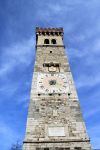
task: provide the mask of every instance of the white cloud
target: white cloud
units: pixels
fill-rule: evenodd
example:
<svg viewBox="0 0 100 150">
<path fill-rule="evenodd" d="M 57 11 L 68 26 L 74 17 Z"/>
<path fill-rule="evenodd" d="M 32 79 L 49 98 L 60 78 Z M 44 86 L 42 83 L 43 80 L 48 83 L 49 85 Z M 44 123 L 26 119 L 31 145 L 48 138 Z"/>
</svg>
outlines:
<svg viewBox="0 0 100 150">
<path fill-rule="evenodd" d="M 12 83 L 14 84 L 10 84 L 9 82 L 5 84 L 1 84 L 0 87 L 0 92 L 5 93 L 5 95 L 10 95 L 8 96 L 13 95 L 13 93 L 17 90 L 18 86 L 19 85 Z M 1 102 L 2 102 L 2 98 L 0 101 Z M 6 82 L 6 81 L 5 80 L 5 82 Z"/>
<path fill-rule="evenodd" d="M 77 88 L 81 88 L 85 86 L 88 87 L 92 87 L 99 83 L 100 83 L 100 74 L 99 73 L 94 75 L 89 75 L 84 73 L 84 75 L 80 76 L 77 77 L 76 82 Z"/>
<path fill-rule="evenodd" d="M 94 41 L 93 42 L 91 50 L 93 53 L 93 54 L 97 55 L 96 54 L 100 55 L 100 37 Z"/>
<path fill-rule="evenodd" d="M 90 88 L 94 86 L 99 83 L 100 83 L 100 78 L 99 69 L 96 65 L 100 66 L 100 62 L 98 58 L 94 55 L 99 55 L 100 47 L 99 37 L 94 40 L 95 39 L 94 35 L 100 32 L 100 24 L 99 17 L 95 14 L 94 9 L 98 9 L 95 7 L 99 1 L 93 0 L 84 2 L 84 0 L 78 0 L 74 1 L 70 0 L 65 0 L 55 3 L 55 0 L 50 2 L 46 1 L 46 4 L 42 2 L 43 1 L 35 3 L 39 5 L 36 6 L 35 11 L 32 7 L 33 13 L 32 12 L 33 17 L 29 17 L 32 15 L 28 15 L 28 17 L 33 18 L 31 19 L 36 18 L 35 22 L 31 21 L 35 24 L 36 22 L 48 26 L 56 25 L 59 26 L 63 26 L 64 28 L 65 37 L 69 36 L 68 39 L 70 41 L 71 45 L 68 50 L 68 52 L 70 56 L 70 60 L 73 61 L 73 59 L 77 59 L 76 61 L 78 62 L 77 66 L 80 66 L 79 70 L 75 71 L 78 72 L 76 82 L 78 88 L 84 87 L 86 86 Z M 2 63 L 0 69 L 0 77 L 4 79 L 7 75 L 13 71 L 16 66 L 19 66 L 20 68 L 24 65 L 25 66 L 29 65 L 32 60 L 33 62 L 34 44 L 34 40 L 32 37 L 28 40 L 26 40 L 19 43 L 16 43 L 7 48 L 4 47 L 3 52 L 3 56 Z M 0 130 L 1 134 L 4 138 L 5 143 L 11 143 L 13 138 L 17 133 L 14 131 L 4 123 L 0 123 Z M 92 133 L 90 137 L 94 137 L 91 142 L 99 148 L 100 143 L 100 136 L 98 136 L 98 131 L 100 131 L 100 126 L 96 126 L 92 128 L 89 127 L 89 132 Z M 8 84 L 10 85 L 7 85 L 1 86 L 1 91 L 8 91 L 8 93 L 14 93 L 20 86 L 20 84 L 12 85 Z M 27 99 L 28 99 L 26 95 L 21 95 L 21 98 L 20 95 L 16 101 L 19 104 L 23 103 L 23 107 L 27 107 L 27 102 L 26 104 Z M 93 69 L 94 73 L 96 71 L 95 75 L 92 73 L 90 77 L 87 73 L 88 72 L 84 72 L 84 74 L 79 75 L 79 71 L 81 74 L 81 67 L 83 67 L 89 69 Z M 99 113 L 99 107 L 97 110 L 93 109 L 84 116 L 88 118 L 95 114 Z M 79 59 L 83 61 L 84 65 L 79 64 Z M 91 93 L 91 97 L 93 97 L 95 93 Z M 98 97 L 95 101 L 100 101 Z M 82 45 L 79 49 L 78 44 Z M 65 45 L 67 46 L 68 41 L 66 40 L 66 44 Z M 72 33 L 73 37 L 69 35 Z M 74 47 L 73 43 L 76 43 Z M 1 144 L 4 146 L 4 143 Z M 44 4 L 44 6 L 40 6 Z M 81 28 L 82 26 L 83 24 L 83 28 Z M 27 19 L 29 18 L 24 18 Z M 29 20 L 31 23 L 30 19 Z M 76 34 L 79 33 L 78 35 Z M 91 41 L 89 40 L 92 39 Z"/>
<path fill-rule="evenodd" d="M 95 115 L 100 114 L 100 108 L 92 108 L 91 110 L 84 112 L 84 117 L 87 119 L 89 119 L 89 116 L 91 119 L 93 115 Z"/>
<path fill-rule="evenodd" d="M 26 93 L 26 89 L 30 86 L 28 81 L 24 81 L 26 82 L 22 83 L 22 78 L 17 79 L 17 74 L 18 76 L 19 74 L 17 71 L 15 76 L 15 72 L 16 68 L 24 69 L 23 68 L 23 66 L 26 67 L 30 65 L 30 64 L 33 60 L 34 56 L 34 52 L 35 46 L 33 46 L 35 42 L 35 40 L 31 37 L 30 39 L 23 41 L 19 43 L 14 44 L 8 47 L 4 47 L 3 50 L 3 52 L 1 60 L 0 76 L 1 82 L 0 87 L 0 91 L 1 95 L 3 94 L 4 96 L 8 98 L 2 99 L 0 100 L 0 104 L 4 103 L 4 101 L 9 101 L 13 100 L 12 97 L 13 95 L 14 97 L 15 99 L 15 104 L 19 104 L 19 100 L 22 105 L 23 103 L 23 107 L 27 107 L 28 103 L 28 90 Z M 20 98 L 20 90 L 23 90 L 23 95 L 22 93 Z M 21 85 L 24 85 L 23 89 L 22 89 Z M 15 97 L 14 95 L 18 94 Z M 26 95 L 27 92 L 27 97 Z M 13 80 L 12 78 L 13 76 Z"/>
<path fill-rule="evenodd" d="M 34 54 L 34 49 L 33 45 L 34 45 L 35 41 L 32 36 L 30 39 L 24 41 L 20 41 L 20 43 L 12 43 L 14 44 L 9 47 L 4 47 L 3 50 L 3 54 L 1 59 L 2 59 L 0 74 L 1 77 L 5 77 L 3 76 L 6 75 L 10 72 L 14 70 L 12 69 L 16 68 L 14 67 L 23 64 L 27 66 L 28 65 L 31 63 L 32 57 Z"/>
</svg>

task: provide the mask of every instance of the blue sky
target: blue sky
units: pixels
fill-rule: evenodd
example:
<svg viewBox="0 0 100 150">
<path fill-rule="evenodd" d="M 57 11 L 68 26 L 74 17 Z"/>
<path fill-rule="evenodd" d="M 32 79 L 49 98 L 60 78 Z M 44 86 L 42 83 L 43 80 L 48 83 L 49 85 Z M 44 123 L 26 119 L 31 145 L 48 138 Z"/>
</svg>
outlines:
<svg viewBox="0 0 100 150">
<path fill-rule="evenodd" d="M 68 55 L 71 68 L 77 89 L 80 101 L 81 107 L 86 124 L 87 130 L 91 140 L 92 146 L 95 148 L 100 148 L 100 83 L 100 0 L 0 0 L 0 65 L 0 139 L 0 150 L 8 150 L 10 146 L 18 140 L 21 141 L 24 139 L 25 129 L 28 107 L 32 76 L 33 68 L 35 57 L 35 26 L 46 27 L 64 27 L 64 42 L 66 46 L 66 50 Z"/>
</svg>

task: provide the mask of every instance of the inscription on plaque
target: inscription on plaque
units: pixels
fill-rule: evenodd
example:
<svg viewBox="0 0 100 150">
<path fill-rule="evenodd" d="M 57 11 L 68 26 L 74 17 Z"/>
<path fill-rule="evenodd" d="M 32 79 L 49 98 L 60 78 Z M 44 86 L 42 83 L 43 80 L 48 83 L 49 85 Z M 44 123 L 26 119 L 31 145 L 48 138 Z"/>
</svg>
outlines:
<svg viewBox="0 0 100 150">
<path fill-rule="evenodd" d="M 48 130 L 48 135 L 51 136 L 65 136 L 65 134 L 64 127 L 49 127 Z"/>
</svg>

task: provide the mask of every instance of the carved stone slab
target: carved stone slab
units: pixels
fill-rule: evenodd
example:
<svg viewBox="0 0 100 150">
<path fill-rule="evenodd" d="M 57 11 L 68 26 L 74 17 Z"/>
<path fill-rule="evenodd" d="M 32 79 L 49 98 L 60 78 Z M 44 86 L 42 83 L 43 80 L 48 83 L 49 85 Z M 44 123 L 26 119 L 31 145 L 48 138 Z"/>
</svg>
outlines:
<svg viewBox="0 0 100 150">
<path fill-rule="evenodd" d="M 51 136 L 65 136 L 65 134 L 64 127 L 49 127 L 48 130 L 48 135 Z"/>
</svg>

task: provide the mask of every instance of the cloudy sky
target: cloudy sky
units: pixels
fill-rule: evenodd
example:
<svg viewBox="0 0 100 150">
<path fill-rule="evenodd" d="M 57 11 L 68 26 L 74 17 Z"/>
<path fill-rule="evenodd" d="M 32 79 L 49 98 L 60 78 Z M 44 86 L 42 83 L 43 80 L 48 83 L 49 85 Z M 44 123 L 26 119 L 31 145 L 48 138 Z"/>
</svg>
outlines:
<svg viewBox="0 0 100 150">
<path fill-rule="evenodd" d="M 10 146 L 18 140 L 23 141 L 25 132 L 25 128 L 27 115 L 29 99 L 31 84 L 33 68 L 35 57 L 35 26 L 44 27 L 64 27 L 64 42 L 66 46 L 66 50 L 68 55 L 71 68 L 77 89 L 84 118 L 86 123 L 87 131 L 90 137 L 93 148 L 100 148 L 100 0 L 0 0 L 0 65 L 0 140 L 0 150 L 8 150 Z"/>
</svg>

